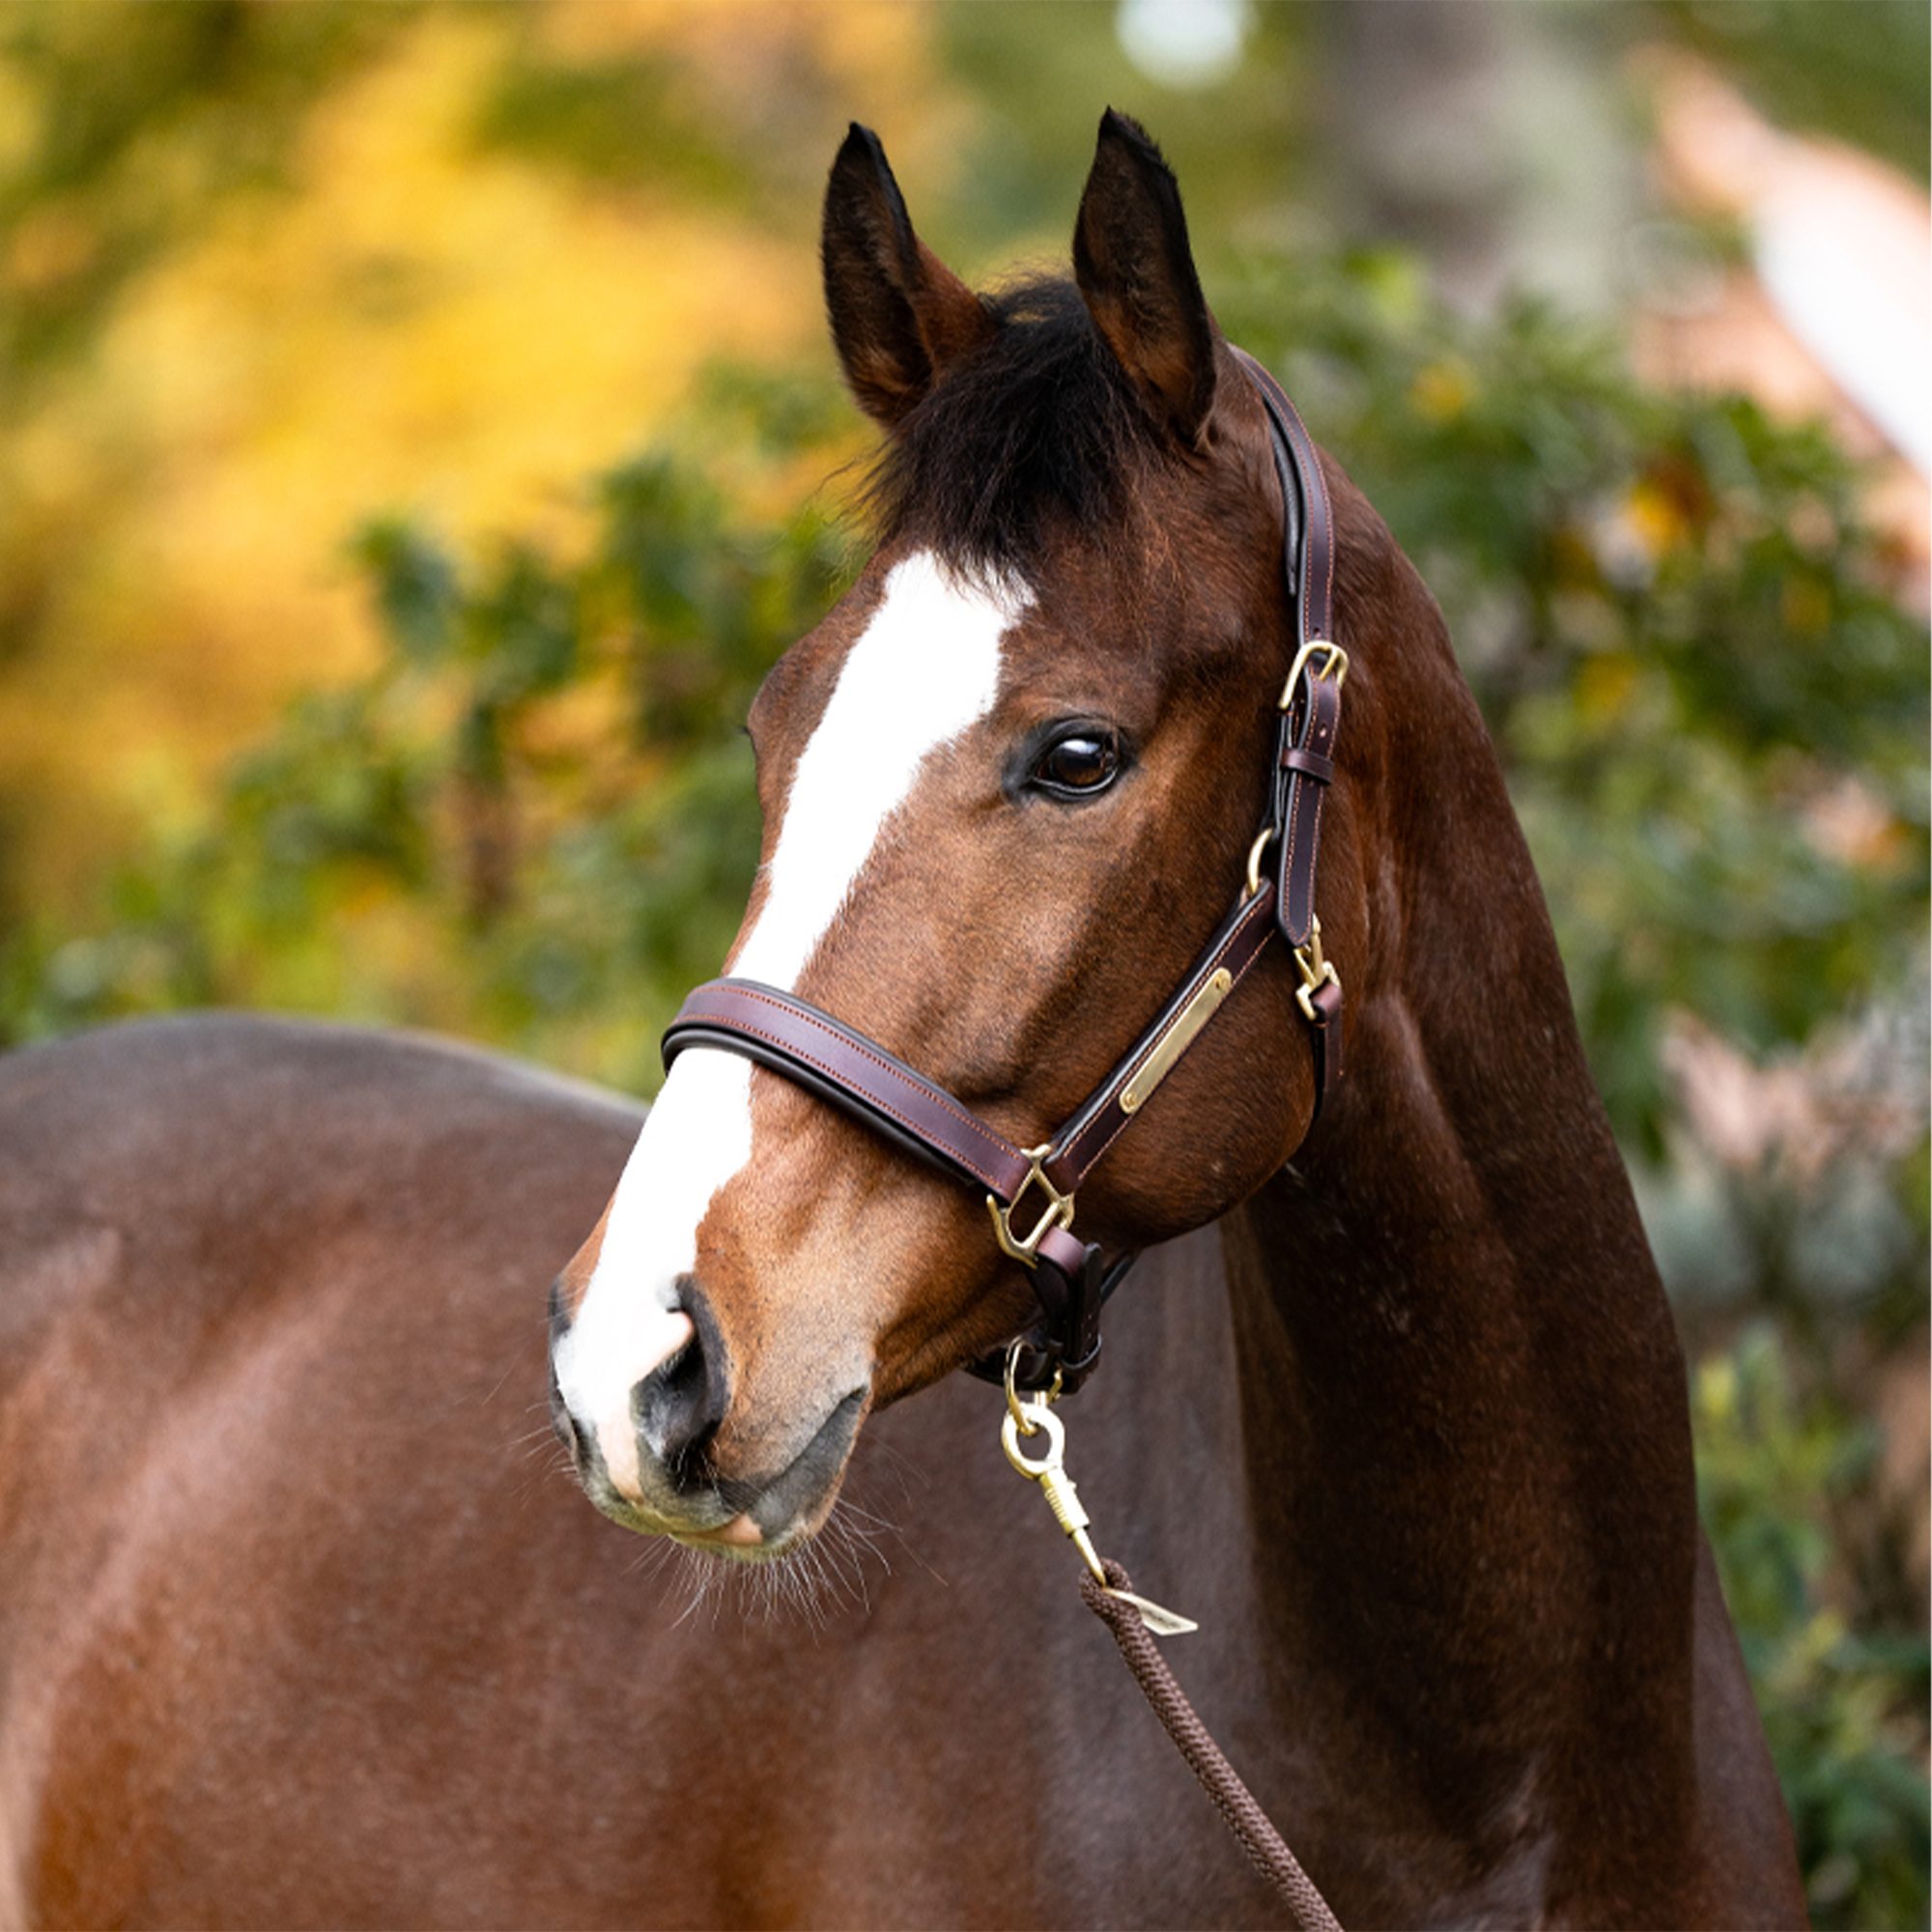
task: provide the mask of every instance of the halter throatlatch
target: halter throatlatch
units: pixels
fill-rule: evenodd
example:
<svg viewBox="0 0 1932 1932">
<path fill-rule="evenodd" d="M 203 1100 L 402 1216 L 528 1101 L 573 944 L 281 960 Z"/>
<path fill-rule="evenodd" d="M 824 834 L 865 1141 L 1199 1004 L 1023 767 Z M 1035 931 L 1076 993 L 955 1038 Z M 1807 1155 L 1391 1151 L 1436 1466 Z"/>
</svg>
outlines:
<svg viewBox="0 0 1932 1932">
<path fill-rule="evenodd" d="M 693 1045 L 732 1051 L 793 1080 L 910 1153 L 983 1193 L 1000 1248 L 1029 1269 L 1043 1317 L 1012 1356 L 1006 1350 L 972 1365 L 974 1374 L 1024 1390 L 1075 1389 L 1098 1360 L 1100 1310 L 1134 1260 L 1132 1252 L 1110 1261 L 1072 1234 L 1077 1188 L 1238 985 L 1277 931 L 1291 950 L 1302 982 L 1296 992 L 1315 1052 L 1316 1114 L 1342 1071 L 1342 982 L 1323 952 L 1314 900 L 1322 801 L 1331 778 L 1347 656 L 1330 636 L 1334 552 L 1330 506 L 1316 449 L 1291 401 L 1260 363 L 1237 349 L 1233 352 L 1264 402 L 1283 500 L 1284 564 L 1298 646 L 1282 696 L 1267 817 L 1254 843 L 1241 892 L 1180 985 L 1101 1084 L 1057 1132 L 1035 1148 L 1020 1150 L 942 1089 L 860 1032 L 787 992 L 749 980 L 720 979 L 695 988 L 663 1037 L 664 1065 Z"/>
</svg>

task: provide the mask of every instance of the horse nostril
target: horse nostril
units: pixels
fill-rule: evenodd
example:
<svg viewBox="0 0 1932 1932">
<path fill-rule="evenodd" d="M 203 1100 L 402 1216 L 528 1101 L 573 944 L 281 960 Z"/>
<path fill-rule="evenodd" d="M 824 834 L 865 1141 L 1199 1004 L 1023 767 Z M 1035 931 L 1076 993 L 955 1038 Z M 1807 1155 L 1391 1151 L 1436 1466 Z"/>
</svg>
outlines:
<svg viewBox="0 0 1932 1932">
<path fill-rule="evenodd" d="M 573 1468 L 582 1468 L 583 1448 L 576 1421 L 564 1400 L 564 1388 L 556 1377 L 556 1346 L 570 1325 L 570 1320 L 564 1316 L 564 1304 L 554 1280 L 551 1284 L 551 1347 L 544 1351 L 551 1378 L 551 1429 L 569 1452 Z"/>
<path fill-rule="evenodd" d="M 681 1483 L 695 1475 L 693 1466 L 718 1429 L 724 1408 L 723 1378 L 699 1330 L 690 1341 L 634 1386 L 631 1398 L 632 1413 L 640 1442 Z"/>
<path fill-rule="evenodd" d="M 549 1411 L 553 1431 L 569 1454 L 572 1466 L 581 1473 L 584 1465 L 584 1440 L 582 1433 L 563 1398 L 554 1358 L 550 1364 L 549 1382 Z"/>
</svg>

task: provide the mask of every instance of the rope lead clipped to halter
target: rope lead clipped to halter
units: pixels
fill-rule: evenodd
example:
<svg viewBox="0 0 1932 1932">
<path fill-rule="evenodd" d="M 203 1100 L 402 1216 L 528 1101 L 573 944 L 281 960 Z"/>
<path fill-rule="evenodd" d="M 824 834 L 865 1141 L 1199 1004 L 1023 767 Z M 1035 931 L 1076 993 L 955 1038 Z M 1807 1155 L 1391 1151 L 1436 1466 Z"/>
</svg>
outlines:
<svg viewBox="0 0 1932 1932">
<path fill-rule="evenodd" d="M 1065 1426 L 1051 1409 L 1060 1388 L 1022 1396 L 1014 1384 L 1014 1369 L 1023 1344 L 1015 1341 L 1009 1352 L 1001 1443 L 1009 1461 L 1020 1474 L 1038 1484 L 1057 1521 L 1078 1548 L 1088 1572 L 1079 1578 L 1082 1600 L 1108 1627 L 1150 1705 L 1259 1872 L 1281 1894 L 1301 1932 L 1343 1932 L 1328 1905 L 1201 1721 L 1160 1654 L 1153 1637 L 1184 1634 L 1200 1626 L 1137 1594 L 1123 1566 L 1099 1556 L 1087 1531 L 1092 1521 L 1064 1467 Z M 1046 1453 L 1035 1460 L 1021 1454 L 1019 1438 L 1038 1434 L 1046 1435 Z"/>
<path fill-rule="evenodd" d="M 1081 1598 L 1106 1623 L 1149 1703 L 1257 1869 L 1281 1894 L 1301 1932 L 1343 1932 L 1322 1896 L 1199 1719 L 1167 1665 L 1144 1622 L 1128 1606 L 1138 1603 L 1123 1566 L 1103 1559 L 1103 1581 L 1086 1574 L 1080 1577 Z"/>
<path fill-rule="evenodd" d="M 1016 1339 L 1008 1351 L 1006 1384 L 1008 1413 L 1002 1423 L 1002 1446 L 1010 1464 L 1024 1477 L 1038 1484 L 1057 1521 L 1078 1548 L 1094 1585 L 1106 1595 L 1131 1606 L 1146 1629 L 1156 1635 L 1182 1634 L 1199 1629 L 1198 1623 L 1114 1583 L 1087 1532 L 1091 1520 L 1064 1467 L 1065 1428 L 1050 1406 L 1060 1394 L 1058 1380 L 1050 1390 L 1022 1397 L 1015 1384 L 1015 1372 L 1026 1344 Z M 1048 1440 L 1045 1455 L 1031 1461 L 1020 1452 L 1019 1437 L 1043 1433 Z"/>
</svg>

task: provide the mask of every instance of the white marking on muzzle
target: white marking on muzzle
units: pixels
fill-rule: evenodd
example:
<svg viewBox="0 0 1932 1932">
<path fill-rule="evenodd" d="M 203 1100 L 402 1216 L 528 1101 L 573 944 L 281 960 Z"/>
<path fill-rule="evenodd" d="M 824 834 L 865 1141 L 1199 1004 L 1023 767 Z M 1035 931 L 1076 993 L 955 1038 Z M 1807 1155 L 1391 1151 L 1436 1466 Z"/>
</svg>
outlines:
<svg viewBox="0 0 1932 1932">
<path fill-rule="evenodd" d="M 989 712 L 998 693 L 1002 637 L 1026 609 L 1028 598 L 1017 586 L 979 587 L 954 579 L 931 554 L 920 553 L 893 568 L 869 624 L 848 651 L 828 705 L 795 768 L 759 916 L 729 967 L 732 974 L 790 990 L 856 886 L 888 820 L 908 801 L 927 761 Z M 555 1354 L 559 1387 L 574 1415 L 596 1432 L 613 1483 L 635 1497 L 639 1466 L 630 1406 L 632 1388 L 689 1341 L 691 1321 L 676 1307 L 679 1278 L 695 1268 L 698 1229 L 716 1195 L 743 1170 L 752 1156 L 751 1065 L 732 1053 L 694 1048 L 679 1057 L 652 1109 L 618 1186 L 590 1285 Z"/>
</svg>

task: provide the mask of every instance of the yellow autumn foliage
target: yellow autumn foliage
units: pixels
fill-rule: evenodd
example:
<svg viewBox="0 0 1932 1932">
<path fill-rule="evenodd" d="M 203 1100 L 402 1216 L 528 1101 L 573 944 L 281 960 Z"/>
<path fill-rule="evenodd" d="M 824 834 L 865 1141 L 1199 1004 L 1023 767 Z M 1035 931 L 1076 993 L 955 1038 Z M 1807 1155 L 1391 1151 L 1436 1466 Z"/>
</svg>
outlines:
<svg viewBox="0 0 1932 1932">
<path fill-rule="evenodd" d="M 16 897 L 59 907 L 139 820 L 165 827 L 190 818 L 223 754 L 265 726 L 291 690 L 362 669 L 375 642 L 346 541 L 371 514 L 405 511 L 462 544 L 502 533 L 567 539 L 582 479 L 650 439 L 709 359 L 795 360 L 819 332 L 810 183 L 800 182 L 802 219 L 780 228 L 668 182 L 601 183 L 475 138 L 481 103 L 515 62 L 661 55 L 700 102 L 768 101 L 796 71 L 821 77 L 815 99 L 895 103 L 915 153 L 945 127 L 922 10 L 863 0 L 837 6 L 573 1 L 544 9 L 429 8 L 314 104 L 295 133 L 287 181 L 223 193 L 190 233 L 130 277 L 92 344 L 0 438 L 0 486 L 14 509 L 0 558 L 25 583 L 39 568 L 33 649 L 0 665 L 0 798 Z M 96 243 L 84 213 L 53 203 L 14 234 L 10 283 L 72 269 Z M 156 196 L 201 160 L 164 133 L 145 136 L 138 176 Z M 0 64 L 0 151 L 21 146 L 33 104 Z M 834 110 L 817 144 L 828 159 L 844 126 Z"/>
</svg>

